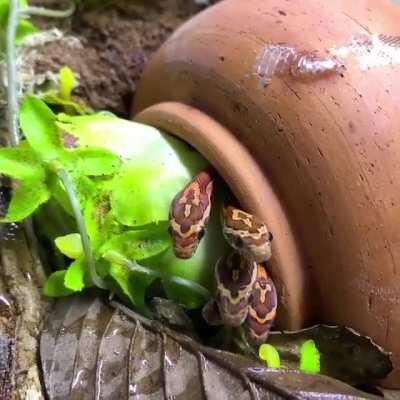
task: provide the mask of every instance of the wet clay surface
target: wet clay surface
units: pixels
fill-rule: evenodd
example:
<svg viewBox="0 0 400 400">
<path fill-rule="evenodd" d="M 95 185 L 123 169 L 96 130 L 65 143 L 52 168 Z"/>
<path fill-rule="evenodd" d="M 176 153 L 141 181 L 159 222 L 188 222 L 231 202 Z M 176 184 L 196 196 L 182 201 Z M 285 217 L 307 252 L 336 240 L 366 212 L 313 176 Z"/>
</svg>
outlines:
<svg viewBox="0 0 400 400">
<path fill-rule="evenodd" d="M 37 20 L 38 25 L 43 29 L 54 27 L 55 22 L 62 31 L 79 39 L 81 46 L 70 46 L 58 41 L 46 44 L 37 59 L 34 68 L 37 73 L 44 73 L 48 71 L 57 72 L 61 66 L 68 65 L 80 76 L 80 86 L 75 93 L 84 99 L 95 109 L 108 110 L 124 117 L 129 117 L 129 111 L 136 85 L 149 58 L 180 24 L 206 7 L 198 4 L 193 0 L 154 0 L 150 1 L 114 0 L 104 2 L 84 1 L 71 20 L 58 21 L 46 19 Z M 63 1 L 35 1 L 34 3 L 54 8 L 63 8 Z"/>
</svg>

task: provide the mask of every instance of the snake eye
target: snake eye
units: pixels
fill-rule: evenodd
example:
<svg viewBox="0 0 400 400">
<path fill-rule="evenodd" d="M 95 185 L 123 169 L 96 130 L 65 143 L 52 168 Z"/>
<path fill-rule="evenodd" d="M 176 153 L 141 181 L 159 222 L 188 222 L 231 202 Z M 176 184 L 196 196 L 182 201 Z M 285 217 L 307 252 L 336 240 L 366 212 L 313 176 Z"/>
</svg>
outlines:
<svg viewBox="0 0 400 400">
<path fill-rule="evenodd" d="M 273 235 L 270 231 L 268 234 L 268 240 L 271 241 L 273 240 Z"/>
</svg>

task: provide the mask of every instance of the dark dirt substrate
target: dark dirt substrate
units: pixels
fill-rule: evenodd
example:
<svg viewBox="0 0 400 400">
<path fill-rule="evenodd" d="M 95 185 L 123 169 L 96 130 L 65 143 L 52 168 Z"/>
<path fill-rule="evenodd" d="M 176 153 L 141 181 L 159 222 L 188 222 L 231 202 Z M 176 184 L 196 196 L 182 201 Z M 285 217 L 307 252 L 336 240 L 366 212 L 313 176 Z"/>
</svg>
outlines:
<svg viewBox="0 0 400 400">
<path fill-rule="evenodd" d="M 150 56 L 167 38 L 177 27 L 190 17 L 205 7 L 196 4 L 195 0 L 126 0 L 98 1 L 84 1 L 70 20 L 39 19 L 35 21 L 42 29 L 54 27 L 55 23 L 68 35 L 73 35 L 81 41 L 82 47 L 67 46 L 57 41 L 46 45 L 41 57 L 36 61 L 35 70 L 39 73 L 50 71 L 57 72 L 61 66 L 67 65 L 80 76 L 80 86 L 75 92 L 97 110 L 108 110 L 122 117 L 128 117 L 135 86 Z M 48 0 L 35 3 L 55 8 L 65 7 L 66 2 Z"/>
</svg>

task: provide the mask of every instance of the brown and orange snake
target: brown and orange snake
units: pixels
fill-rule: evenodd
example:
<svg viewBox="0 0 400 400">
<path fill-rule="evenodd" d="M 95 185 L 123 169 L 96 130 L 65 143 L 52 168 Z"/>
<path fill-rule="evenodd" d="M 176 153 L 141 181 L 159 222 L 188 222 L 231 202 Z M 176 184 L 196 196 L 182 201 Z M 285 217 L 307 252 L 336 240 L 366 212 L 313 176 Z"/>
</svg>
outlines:
<svg viewBox="0 0 400 400">
<path fill-rule="evenodd" d="M 223 324 L 229 326 L 237 327 L 244 324 L 245 331 L 249 340 L 256 343 L 264 342 L 273 323 L 276 314 L 277 298 L 275 287 L 263 264 L 271 257 L 271 246 L 272 236 L 266 225 L 253 215 L 231 206 L 222 207 L 221 217 L 223 233 L 226 240 L 233 249 L 228 255 L 218 260 L 215 269 L 217 288 L 215 299 L 206 304 L 203 309 L 203 315 L 207 322 L 212 325 Z M 171 204 L 169 219 L 174 252 L 178 258 L 188 259 L 193 256 L 205 232 L 210 215 L 213 186 L 213 173 L 210 169 L 201 172 L 176 195 Z"/>
</svg>

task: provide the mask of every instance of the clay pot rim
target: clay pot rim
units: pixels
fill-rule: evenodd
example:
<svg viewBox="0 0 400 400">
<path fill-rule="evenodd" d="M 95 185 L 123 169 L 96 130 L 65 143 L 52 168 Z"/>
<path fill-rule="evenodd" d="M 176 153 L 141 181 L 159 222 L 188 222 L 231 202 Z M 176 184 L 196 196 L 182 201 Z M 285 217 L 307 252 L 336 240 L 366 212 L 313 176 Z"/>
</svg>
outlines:
<svg viewBox="0 0 400 400">
<path fill-rule="evenodd" d="M 214 167 L 225 181 L 244 209 L 259 216 L 267 224 L 274 236 L 273 249 L 273 255 L 269 263 L 280 294 L 280 306 L 278 310 L 277 326 L 286 329 L 296 329 L 304 325 L 304 319 L 307 314 L 306 287 L 306 281 L 301 254 L 292 228 L 278 197 L 259 166 L 249 152 L 236 138 L 230 131 L 200 110 L 182 103 L 174 102 L 165 102 L 150 106 L 137 114 L 134 119 L 139 122 L 154 126 L 187 142 L 204 156 Z"/>
</svg>

